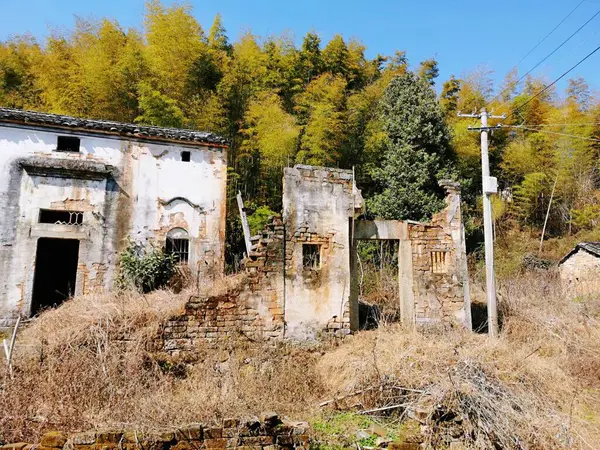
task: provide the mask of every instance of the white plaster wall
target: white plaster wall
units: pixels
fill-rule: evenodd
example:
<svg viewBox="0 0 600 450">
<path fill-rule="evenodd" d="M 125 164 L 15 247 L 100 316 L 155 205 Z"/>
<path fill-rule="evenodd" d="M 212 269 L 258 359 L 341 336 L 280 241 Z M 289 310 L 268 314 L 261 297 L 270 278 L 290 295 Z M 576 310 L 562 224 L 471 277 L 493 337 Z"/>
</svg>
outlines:
<svg viewBox="0 0 600 450">
<path fill-rule="evenodd" d="M 302 241 L 287 244 L 293 246 L 292 268 L 286 275 L 285 298 L 286 337 L 297 339 L 313 339 L 318 332 L 322 331 L 334 316 L 342 317 L 350 299 L 350 270 L 349 219 L 353 212 L 353 197 L 343 184 L 328 182 L 329 171 L 315 171 L 320 176 L 316 178 L 305 178 L 299 169 L 288 167 L 285 171 L 283 204 L 284 212 L 283 216 L 288 235 L 293 236 L 303 224 L 308 224 L 309 231 L 324 236 L 331 236 L 328 250 L 323 250 L 321 254 L 321 268 L 316 275 L 322 278 L 320 283 L 313 283 L 306 279 L 302 259 Z"/>
<path fill-rule="evenodd" d="M 25 128 L 0 124 L 0 326 L 19 311 L 29 315 L 34 271 L 37 237 L 49 235 L 56 237 L 72 237 L 73 227 L 38 224 L 39 208 L 61 209 L 51 205 L 68 199 L 87 201 L 90 207 L 84 216 L 84 227 L 77 227 L 77 236 L 80 240 L 80 261 L 89 261 L 89 271 L 93 272 L 92 262 L 105 263 L 109 256 L 102 248 L 106 243 L 104 238 L 99 236 L 107 181 L 78 180 L 31 175 L 17 164 L 23 158 L 35 156 L 48 158 L 89 160 L 119 166 L 122 159 L 121 144 L 119 140 L 88 136 L 79 136 L 81 140 L 80 153 L 55 152 L 58 135 L 71 135 L 68 131 L 58 133 L 45 130 Z"/>
<path fill-rule="evenodd" d="M 155 239 L 159 245 L 163 245 L 167 232 L 173 228 L 184 228 L 189 234 L 191 239 L 190 252 L 190 266 L 203 273 L 209 267 L 221 273 L 223 266 L 226 193 L 226 156 L 223 150 L 206 148 L 199 149 L 160 145 L 134 143 L 132 151 L 134 158 L 132 169 L 134 174 L 133 189 L 136 194 L 133 215 L 132 236 L 144 239 Z M 181 161 L 181 151 L 191 151 L 191 158 L 189 162 Z"/>
<path fill-rule="evenodd" d="M 566 293 L 570 297 L 585 295 L 597 294 L 600 290 L 600 258 L 591 254 L 584 250 L 580 249 L 561 264 L 559 269 L 562 283 Z"/>
<path fill-rule="evenodd" d="M 107 264 L 108 272 L 103 279 L 104 288 L 112 287 L 116 258 L 124 239 L 119 238 L 119 228 L 136 240 L 153 240 L 162 246 L 169 227 L 184 224 L 192 240 L 190 260 L 194 267 L 211 268 L 218 272 L 223 269 L 226 189 L 226 153 L 222 149 L 194 146 L 185 147 L 164 143 L 147 143 L 114 136 L 98 136 L 46 129 L 32 129 L 0 123 L 0 325 L 18 312 L 29 314 L 37 238 L 41 228 L 51 228 L 50 232 L 68 235 L 73 230 L 55 225 L 37 224 L 40 208 L 56 209 L 56 203 L 66 200 L 88 202 L 83 227 L 78 228 L 80 243 L 80 262 L 87 266 L 88 281 L 95 276 L 93 264 Z M 29 174 L 17 164 L 18 160 L 32 156 L 51 158 L 85 160 L 104 163 L 115 167 L 115 181 L 48 177 Z M 55 152 L 57 138 L 60 134 L 78 136 L 81 141 L 80 153 Z M 191 152 L 191 162 L 181 162 L 181 154 L 183 150 Z M 77 292 L 83 290 L 78 271 Z"/>
</svg>

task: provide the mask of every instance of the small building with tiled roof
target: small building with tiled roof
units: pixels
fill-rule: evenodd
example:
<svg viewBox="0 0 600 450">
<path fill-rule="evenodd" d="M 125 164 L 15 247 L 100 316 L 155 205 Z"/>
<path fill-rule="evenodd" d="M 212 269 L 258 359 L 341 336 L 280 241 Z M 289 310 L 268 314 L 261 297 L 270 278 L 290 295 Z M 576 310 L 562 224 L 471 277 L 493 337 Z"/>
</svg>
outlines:
<svg viewBox="0 0 600 450">
<path fill-rule="evenodd" d="M 8 324 L 18 315 L 29 316 L 70 296 L 106 290 L 113 286 L 118 256 L 129 241 L 164 247 L 195 273 L 207 277 L 222 270 L 224 261 L 227 140 L 213 133 L 80 118 L 0 107 L 0 326 Z"/>
<path fill-rule="evenodd" d="M 600 242 L 580 242 L 573 249 L 560 260 L 559 265 L 560 276 L 563 283 L 563 287 L 570 289 L 572 294 L 579 295 L 590 294 L 597 291 L 600 286 Z"/>
</svg>

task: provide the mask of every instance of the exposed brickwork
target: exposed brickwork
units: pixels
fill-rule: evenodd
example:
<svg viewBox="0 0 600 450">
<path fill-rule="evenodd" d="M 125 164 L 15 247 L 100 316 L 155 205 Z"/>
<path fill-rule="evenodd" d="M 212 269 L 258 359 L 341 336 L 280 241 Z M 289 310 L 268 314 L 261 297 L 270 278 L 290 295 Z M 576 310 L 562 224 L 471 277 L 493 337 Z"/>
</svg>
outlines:
<svg viewBox="0 0 600 450">
<path fill-rule="evenodd" d="M 462 223 L 460 207 L 460 191 L 457 183 L 447 182 L 443 185 L 447 192 L 445 209 L 435 215 L 430 223 L 424 224 L 409 223 L 408 229 L 413 251 L 413 289 L 415 297 L 415 307 L 416 323 L 421 324 L 432 322 L 443 322 L 450 323 L 457 322 L 457 317 L 462 313 L 465 306 L 465 277 L 464 251 L 460 241 L 463 237 Z"/>
<path fill-rule="evenodd" d="M 283 242 L 285 233 L 285 229 L 280 217 L 272 217 L 260 235 L 251 238 L 252 244 L 251 252 L 248 258 L 243 261 L 243 264 L 253 285 L 257 286 L 266 278 L 276 275 L 281 274 L 283 270 L 284 254 L 284 247 Z"/>
<path fill-rule="evenodd" d="M 350 318 L 349 304 L 347 304 L 344 309 L 344 312 L 342 316 L 335 316 L 331 319 L 329 321 L 324 331 L 326 336 L 331 336 L 336 338 L 340 337 L 344 337 L 352 333 L 351 329 Z"/>
<path fill-rule="evenodd" d="M 242 335 L 254 340 L 313 339 L 317 336 L 340 338 L 358 328 L 357 307 L 350 295 L 351 283 L 350 220 L 362 198 L 353 194 L 352 172 L 339 169 L 312 168 L 307 165 L 285 170 L 284 218 L 272 217 L 260 235 L 253 237 L 250 255 L 243 262 L 246 278 L 238 287 L 224 294 L 205 298 L 191 298 L 182 313 L 168 321 L 162 329 L 160 349 L 171 353 L 190 350 L 199 343 L 212 343 L 235 336 Z M 459 188 L 456 183 L 443 182 L 447 192 L 446 208 L 434 216 L 430 223 L 394 222 L 388 225 L 395 230 L 395 237 L 406 244 L 403 252 L 412 268 L 406 282 L 411 306 L 407 324 L 442 323 L 462 323 L 470 327 L 470 318 L 466 317 L 468 291 Z M 319 263 L 313 266 L 304 264 L 304 252 L 309 250 L 305 244 L 318 246 Z"/>
<path fill-rule="evenodd" d="M 309 449 L 308 425 L 303 422 L 283 422 L 276 414 L 266 415 L 262 420 L 252 420 L 244 422 L 234 419 L 225 419 L 221 426 L 208 426 L 200 423 L 150 432 L 141 432 L 133 430 L 114 430 L 83 432 L 70 435 L 54 431 L 44 434 L 38 444 L 20 443 L 12 443 L 0 447 L 4 450 L 28 450 L 36 448 L 40 450 L 92 450 L 96 449 L 109 450 L 131 450 L 135 449 L 168 450 L 205 450 L 216 449 L 267 450 Z"/>
<path fill-rule="evenodd" d="M 252 340 L 270 340 L 283 338 L 284 326 L 283 291 L 283 273 L 284 248 L 283 243 L 284 229 L 280 218 L 273 217 L 262 234 L 253 238 L 254 242 L 250 256 L 243 262 L 246 272 L 246 278 L 235 288 L 224 294 L 205 298 L 192 297 L 186 304 L 183 312 L 167 321 L 161 329 L 158 349 L 171 353 L 189 351 L 200 343 L 213 344 L 224 339 L 243 336 Z"/>
</svg>

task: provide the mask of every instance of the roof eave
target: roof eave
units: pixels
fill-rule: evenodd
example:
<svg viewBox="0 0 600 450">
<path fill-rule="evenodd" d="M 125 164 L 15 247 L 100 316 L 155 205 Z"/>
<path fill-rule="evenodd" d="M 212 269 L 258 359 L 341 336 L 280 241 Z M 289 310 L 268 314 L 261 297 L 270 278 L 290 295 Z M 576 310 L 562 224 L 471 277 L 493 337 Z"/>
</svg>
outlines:
<svg viewBox="0 0 600 450">
<path fill-rule="evenodd" d="M 28 121 L 23 121 L 11 119 L 0 119 L 0 124 L 7 124 L 18 125 L 27 128 L 37 128 L 55 130 L 61 130 L 73 132 L 80 132 L 86 134 L 113 136 L 135 140 L 157 142 L 161 142 L 179 145 L 188 145 L 202 147 L 209 147 L 223 149 L 227 149 L 231 148 L 228 144 L 197 140 L 173 139 L 163 137 L 141 134 L 125 133 L 121 132 L 81 127 L 61 126 L 56 124 L 52 124 Z"/>
</svg>

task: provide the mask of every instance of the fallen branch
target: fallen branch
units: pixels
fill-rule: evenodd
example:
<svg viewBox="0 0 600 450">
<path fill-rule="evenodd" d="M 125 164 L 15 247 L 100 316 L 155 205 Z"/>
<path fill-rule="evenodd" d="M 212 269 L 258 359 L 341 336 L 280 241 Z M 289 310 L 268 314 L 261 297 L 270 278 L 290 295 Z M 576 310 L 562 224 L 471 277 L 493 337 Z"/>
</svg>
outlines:
<svg viewBox="0 0 600 450">
<path fill-rule="evenodd" d="M 12 377 L 12 366 L 11 361 L 14 348 L 17 334 L 18 330 L 21 320 L 20 314 L 17 318 L 9 347 L 8 348 L 6 344 L 6 340 L 3 341 L 7 360 L 7 366 L 9 373 Z"/>
<path fill-rule="evenodd" d="M 372 390 L 376 388 L 374 387 L 370 387 L 365 389 L 344 395 L 344 396 L 334 398 L 323 402 L 319 404 L 319 407 L 323 407 L 335 402 L 343 400 L 347 398 L 352 397 L 356 395 L 362 394 Z"/>
<path fill-rule="evenodd" d="M 402 390 L 419 393 L 424 393 L 425 391 L 426 390 L 419 389 L 415 389 L 398 386 L 393 386 L 390 388 L 395 389 Z"/>
<path fill-rule="evenodd" d="M 394 409 L 405 408 L 412 405 L 412 403 L 404 403 L 400 404 L 392 405 L 388 406 L 374 409 L 366 410 L 358 412 L 358 414 L 369 414 L 371 413 L 385 411 Z"/>
</svg>

